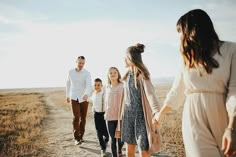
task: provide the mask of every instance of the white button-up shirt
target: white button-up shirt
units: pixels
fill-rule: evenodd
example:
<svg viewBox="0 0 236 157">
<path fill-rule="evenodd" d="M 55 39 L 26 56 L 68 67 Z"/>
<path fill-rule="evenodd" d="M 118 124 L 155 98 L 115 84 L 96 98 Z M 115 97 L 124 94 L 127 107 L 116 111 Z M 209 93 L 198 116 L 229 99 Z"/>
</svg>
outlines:
<svg viewBox="0 0 236 157">
<path fill-rule="evenodd" d="M 102 91 L 97 93 L 95 90 L 90 98 L 90 102 L 91 102 L 93 106 L 92 110 L 96 112 L 105 112 L 104 101 L 104 92 Z"/>
<path fill-rule="evenodd" d="M 70 98 L 71 99 L 76 100 L 80 103 L 84 101 L 82 98 L 85 95 L 89 96 L 91 92 L 92 88 L 91 76 L 89 72 L 87 70 L 83 69 L 78 72 L 75 68 L 69 71 L 66 87 L 66 96 Z"/>
</svg>

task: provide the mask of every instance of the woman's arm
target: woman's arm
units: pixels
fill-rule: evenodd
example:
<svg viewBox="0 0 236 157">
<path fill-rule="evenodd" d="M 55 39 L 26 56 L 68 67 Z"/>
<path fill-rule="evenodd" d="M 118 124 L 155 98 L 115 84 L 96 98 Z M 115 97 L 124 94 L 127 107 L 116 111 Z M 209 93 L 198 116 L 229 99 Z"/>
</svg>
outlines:
<svg viewBox="0 0 236 157">
<path fill-rule="evenodd" d="M 228 126 L 225 130 L 225 132 L 223 136 L 222 143 L 222 150 L 224 150 L 224 154 L 227 156 L 236 155 L 236 116 L 232 117 L 229 117 L 229 122 Z"/>
<path fill-rule="evenodd" d="M 164 115 L 171 110 L 171 107 L 170 107 L 166 105 L 167 106 L 163 106 L 160 111 L 161 112 L 156 113 L 153 120 L 153 123 L 159 126 L 162 120 Z"/>
<path fill-rule="evenodd" d="M 226 105 L 229 118 L 229 122 L 224 134 L 222 141 L 222 148 L 224 151 L 226 156 L 227 155 L 232 155 L 234 151 L 236 155 L 236 46 L 234 45 L 232 46 L 235 46 L 235 49 L 231 56 L 230 77 L 228 84 L 228 91 Z"/>
<path fill-rule="evenodd" d="M 229 121 L 228 128 L 234 129 L 235 132 L 236 130 L 236 115 L 234 116 L 229 117 Z"/>
<path fill-rule="evenodd" d="M 176 76 L 170 91 L 168 93 L 164 101 L 164 104 L 160 110 L 160 112 L 159 113 L 155 115 L 155 118 L 154 123 L 158 124 L 159 125 L 161 121 L 163 116 L 172 109 L 173 109 L 177 110 L 179 107 L 183 105 L 186 97 L 184 93 L 185 89 L 184 81 L 183 78 L 183 74 L 182 69 L 177 76 Z"/>
</svg>

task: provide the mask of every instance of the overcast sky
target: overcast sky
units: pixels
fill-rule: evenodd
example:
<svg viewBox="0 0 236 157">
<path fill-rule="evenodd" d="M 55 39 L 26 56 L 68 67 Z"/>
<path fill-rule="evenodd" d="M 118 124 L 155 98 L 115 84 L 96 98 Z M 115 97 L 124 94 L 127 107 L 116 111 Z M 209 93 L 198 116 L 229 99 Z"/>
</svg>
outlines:
<svg viewBox="0 0 236 157">
<path fill-rule="evenodd" d="M 236 1 L 232 0 L 180 0 L 178 1 L 170 0 L 74 0 L 0 0 L 0 89 L 8 88 L 49 87 L 64 86 L 68 70 L 76 66 L 76 57 L 83 54 L 86 58 L 86 63 L 85 68 L 91 72 L 92 78 L 99 77 L 105 82 L 109 66 L 116 66 L 120 71 L 122 75 L 125 73 L 124 62 L 125 51 L 127 47 L 139 43 L 143 43 L 146 47 L 143 57 L 144 62 L 149 69 L 152 78 L 167 77 L 173 77 L 176 73 L 177 66 L 180 60 L 179 51 L 179 35 L 176 30 L 176 23 L 180 16 L 192 9 L 200 8 L 205 10 L 211 17 L 219 37 L 224 40 L 236 41 Z"/>
</svg>

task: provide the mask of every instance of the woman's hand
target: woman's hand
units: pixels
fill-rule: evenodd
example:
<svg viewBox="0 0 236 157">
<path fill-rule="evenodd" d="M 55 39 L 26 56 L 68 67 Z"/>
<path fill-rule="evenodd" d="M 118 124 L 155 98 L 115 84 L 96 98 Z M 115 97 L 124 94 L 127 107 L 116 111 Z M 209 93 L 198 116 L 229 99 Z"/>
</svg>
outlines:
<svg viewBox="0 0 236 157">
<path fill-rule="evenodd" d="M 222 150 L 223 150 L 225 155 L 228 157 L 234 155 L 236 155 L 236 131 L 231 129 L 232 128 L 226 128 L 225 132 L 223 136 L 222 143 Z"/>
<path fill-rule="evenodd" d="M 163 106 L 161 110 L 160 111 L 160 112 L 155 113 L 155 114 L 152 120 L 153 124 L 155 124 L 159 126 L 160 126 L 161 123 L 165 114 L 170 110 L 171 110 L 171 108 L 167 106 Z"/>
<path fill-rule="evenodd" d="M 163 117 L 162 113 L 158 112 L 154 115 L 154 116 L 152 120 L 152 123 L 158 125 L 156 126 L 160 126 L 161 120 L 162 122 Z"/>
</svg>

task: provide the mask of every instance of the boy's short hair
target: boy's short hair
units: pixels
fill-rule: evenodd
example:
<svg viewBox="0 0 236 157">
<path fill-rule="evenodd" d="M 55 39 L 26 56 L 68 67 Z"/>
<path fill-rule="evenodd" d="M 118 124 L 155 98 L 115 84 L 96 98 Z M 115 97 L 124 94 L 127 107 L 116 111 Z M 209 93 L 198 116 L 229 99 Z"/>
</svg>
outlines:
<svg viewBox="0 0 236 157">
<path fill-rule="evenodd" d="M 96 82 L 101 82 L 102 84 L 102 80 L 99 78 L 97 78 L 93 81 Z"/>
<path fill-rule="evenodd" d="M 83 56 L 78 56 L 77 60 L 78 59 L 82 59 L 85 60 L 85 57 Z"/>
</svg>

